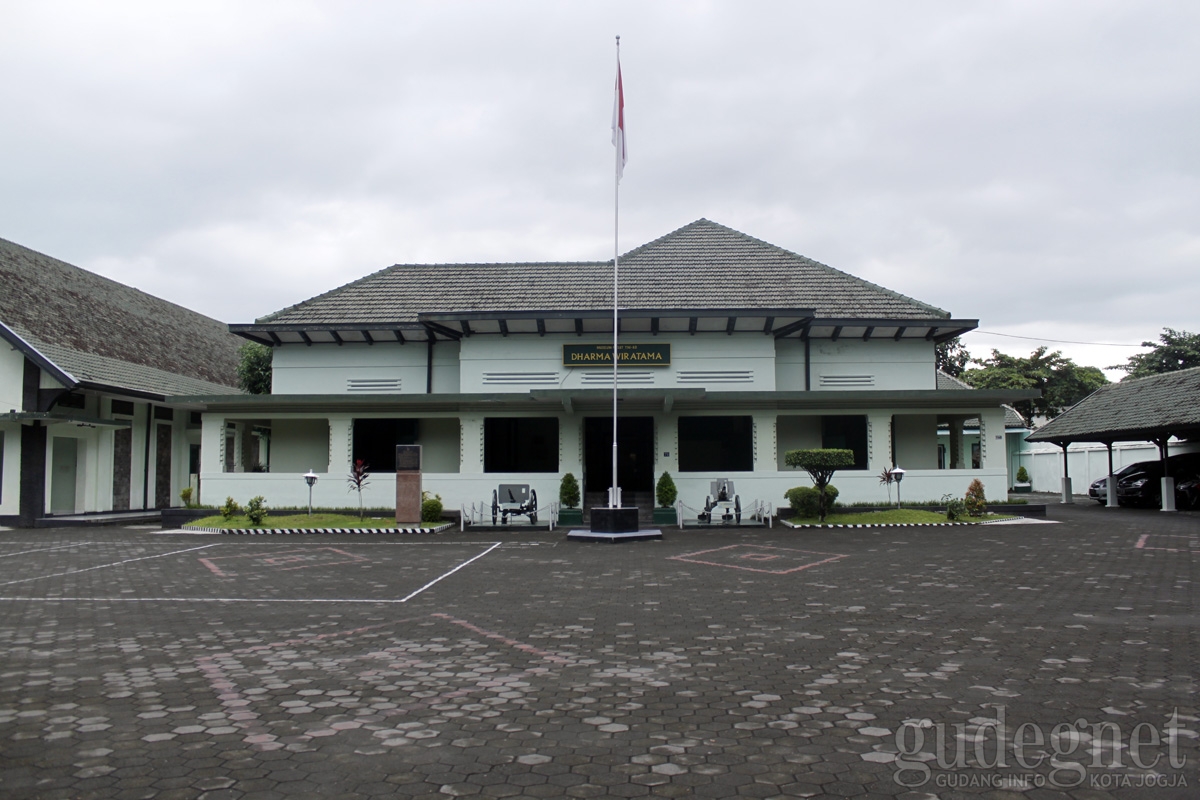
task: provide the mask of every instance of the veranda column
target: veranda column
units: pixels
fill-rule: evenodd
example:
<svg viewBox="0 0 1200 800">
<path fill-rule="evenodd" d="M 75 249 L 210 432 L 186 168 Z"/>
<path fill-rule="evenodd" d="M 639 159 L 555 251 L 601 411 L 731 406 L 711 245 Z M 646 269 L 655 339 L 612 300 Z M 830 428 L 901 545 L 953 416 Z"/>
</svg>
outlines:
<svg viewBox="0 0 1200 800">
<path fill-rule="evenodd" d="M 886 469 L 890 469 L 896 462 L 892 451 L 893 435 L 893 415 L 889 412 L 869 412 L 867 416 L 868 434 L 868 462 L 867 469 L 873 475 L 879 475 Z"/>
<path fill-rule="evenodd" d="M 463 415 L 460 421 L 461 443 L 461 459 L 460 472 L 464 474 L 482 474 L 484 470 L 483 433 L 484 422 L 482 417 L 474 415 Z"/>
<path fill-rule="evenodd" d="M 1069 475 L 1069 465 L 1068 442 L 1058 442 L 1063 452 L 1063 468 L 1061 504 L 1072 504 L 1074 503 L 1071 479 Z"/>
</svg>

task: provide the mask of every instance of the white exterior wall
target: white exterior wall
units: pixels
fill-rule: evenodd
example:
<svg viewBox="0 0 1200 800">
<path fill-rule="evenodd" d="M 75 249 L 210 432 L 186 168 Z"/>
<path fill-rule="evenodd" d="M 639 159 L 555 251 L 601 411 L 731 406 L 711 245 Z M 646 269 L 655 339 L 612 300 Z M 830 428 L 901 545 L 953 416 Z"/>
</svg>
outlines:
<svg viewBox="0 0 1200 800">
<path fill-rule="evenodd" d="M 314 346 L 290 345 L 274 348 L 272 363 L 272 394 L 403 394 L 426 393 L 428 388 L 428 345 L 423 342 L 380 342 L 374 345 L 351 343 L 340 346 L 323 344 Z M 458 393 L 458 343 L 440 340 L 433 348 L 434 378 L 433 392 L 438 393 Z"/>
<path fill-rule="evenodd" d="M 671 366 L 620 366 L 618 379 L 622 387 L 673 388 L 704 388 L 708 391 L 766 391 L 775 389 L 774 340 L 761 334 L 739 333 L 732 335 L 626 334 L 621 343 L 671 344 Z M 465 338 L 461 343 L 461 391 L 465 393 L 523 393 L 535 388 L 562 389 L 611 388 L 611 366 L 569 367 L 562 366 L 562 345 L 567 344 L 611 344 L 611 337 L 561 335 L 533 336 L 522 334 L 505 337 L 479 336 Z"/>
<path fill-rule="evenodd" d="M 0 422 L 0 430 L 3 440 L 0 444 L 0 465 L 2 469 L 0 476 L 0 515 L 15 515 L 19 513 L 20 460 L 21 426 L 17 423 Z M 22 411 L 22 393 L 24 362 L 24 356 L 5 342 L 0 345 L 0 411 Z"/>
<path fill-rule="evenodd" d="M 922 340 L 893 340 L 888 338 L 872 339 L 864 342 L 859 338 L 844 338 L 837 341 L 814 339 L 809 344 L 811 390 L 927 390 L 936 388 L 935 344 Z M 776 344 L 777 356 L 775 368 L 777 388 L 782 391 L 805 391 L 805 343 L 797 339 L 781 339 Z"/>
<path fill-rule="evenodd" d="M 933 414 L 916 415 L 912 414 L 898 414 L 894 416 L 895 434 L 895 463 L 905 469 L 938 469 L 938 428 L 937 416 Z"/>
<path fill-rule="evenodd" d="M 17 515 L 19 511 L 21 434 L 20 425 L 13 423 L 0 423 L 0 462 L 3 472 L 0 476 L 0 515 Z"/>
</svg>

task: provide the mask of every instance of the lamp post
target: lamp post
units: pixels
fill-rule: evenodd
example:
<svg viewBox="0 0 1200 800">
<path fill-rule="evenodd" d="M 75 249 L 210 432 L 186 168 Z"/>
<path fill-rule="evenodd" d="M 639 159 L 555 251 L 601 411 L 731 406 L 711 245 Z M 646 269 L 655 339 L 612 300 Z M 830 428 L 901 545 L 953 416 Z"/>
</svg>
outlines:
<svg viewBox="0 0 1200 800">
<path fill-rule="evenodd" d="M 318 475 L 313 472 L 311 469 L 303 476 L 308 487 L 308 515 L 312 516 L 312 490 L 318 479 Z"/>
<path fill-rule="evenodd" d="M 901 508 L 900 493 L 900 484 L 906 471 L 898 466 L 895 466 L 890 472 L 890 474 L 897 485 L 897 508 Z"/>
</svg>

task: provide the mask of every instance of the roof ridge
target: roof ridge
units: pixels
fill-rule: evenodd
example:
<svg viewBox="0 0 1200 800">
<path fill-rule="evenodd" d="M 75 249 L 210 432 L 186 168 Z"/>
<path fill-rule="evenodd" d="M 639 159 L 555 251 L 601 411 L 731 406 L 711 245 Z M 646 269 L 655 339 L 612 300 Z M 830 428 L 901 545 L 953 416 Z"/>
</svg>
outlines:
<svg viewBox="0 0 1200 800">
<path fill-rule="evenodd" d="M 948 311 L 887 288 L 816 260 L 812 258 L 716 222 L 702 217 L 652 241 L 631 250 L 622 256 L 623 259 L 640 255 L 645 251 L 687 231 L 706 226 L 712 227 L 737 236 L 745 240 L 785 255 L 803 260 L 811 265 L 837 274 L 854 282 L 931 311 L 945 318 L 952 317 Z"/>
</svg>

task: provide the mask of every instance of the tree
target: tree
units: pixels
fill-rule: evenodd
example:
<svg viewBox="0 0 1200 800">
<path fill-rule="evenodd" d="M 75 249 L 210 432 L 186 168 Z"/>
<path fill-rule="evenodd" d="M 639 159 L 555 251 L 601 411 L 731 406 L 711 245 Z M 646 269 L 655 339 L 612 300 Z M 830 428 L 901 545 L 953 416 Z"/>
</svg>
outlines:
<svg viewBox="0 0 1200 800">
<path fill-rule="evenodd" d="M 579 503 L 581 498 L 579 484 L 572 472 L 566 472 L 561 480 L 559 500 L 562 505 L 567 508 L 575 508 Z"/>
<path fill-rule="evenodd" d="M 1011 403 L 1028 425 L 1032 425 L 1034 417 L 1052 418 L 1109 382 L 1102 371 L 1095 367 L 1077 365 L 1058 351 L 1048 354 L 1045 346 L 1037 348 L 1028 358 L 1010 356 L 993 350 L 989 359 L 971 359 L 981 367 L 966 370 L 961 378 L 978 389 L 1037 389 L 1042 397 Z"/>
<path fill-rule="evenodd" d="M 827 510 L 826 488 L 837 469 L 853 467 L 855 463 L 854 451 L 847 449 L 815 449 L 813 450 L 792 450 L 785 453 L 785 464 L 792 467 L 799 467 L 807 471 L 819 494 L 818 503 L 818 516 L 820 522 L 824 523 Z"/>
<path fill-rule="evenodd" d="M 656 497 L 659 507 L 664 508 L 673 507 L 677 499 L 678 495 L 677 487 L 668 472 L 663 472 L 659 480 L 656 485 Z"/>
<path fill-rule="evenodd" d="M 1118 365 L 1109 368 L 1125 370 L 1128 374 L 1126 378 L 1138 378 L 1196 367 L 1200 367 L 1200 335 L 1165 327 L 1159 336 L 1160 344 L 1144 340 L 1141 346 L 1152 348 L 1150 352 L 1137 354 L 1130 357 L 1125 365 Z"/>
<path fill-rule="evenodd" d="M 272 385 L 272 348 L 264 345 L 252 342 L 248 342 L 239 348 L 239 352 L 241 359 L 237 369 L 237 374 L 239 387 L 250 394 L 270 394 Z"/>
<path fill-rule="evenodd" d="M 970 354 L 962 343 L 960 337 L 957 336 L 937 344 L 935 348 L 935 363 L 938 370 L 957 378 L 961 377 L 971 359 Z"/>
</svg>

